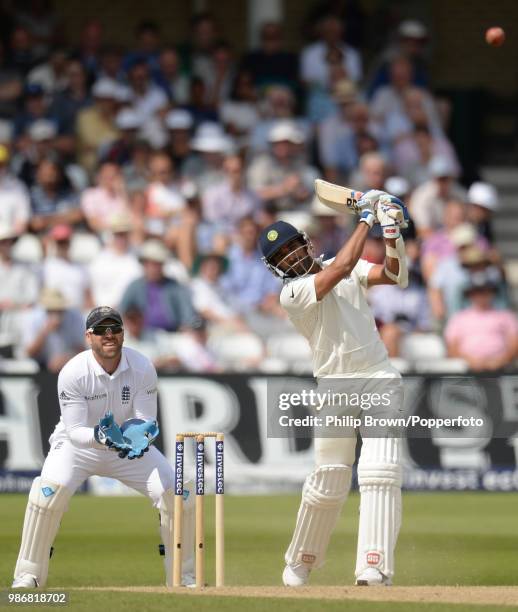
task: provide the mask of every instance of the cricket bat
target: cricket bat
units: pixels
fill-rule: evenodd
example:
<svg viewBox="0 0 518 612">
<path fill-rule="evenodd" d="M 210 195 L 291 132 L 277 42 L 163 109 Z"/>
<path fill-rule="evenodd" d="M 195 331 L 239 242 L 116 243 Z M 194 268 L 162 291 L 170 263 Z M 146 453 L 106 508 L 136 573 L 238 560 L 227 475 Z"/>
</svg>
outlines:
<svg viewBox="0 0 518 612">
<path fill-rule="evenodd" d="M 359 210 L 357 205 L 364 193 L 320 179 L 315 179 L 314 185 L 316 194 L 320 202 L 326 206 L 342 213 L 358 214 Z M 400 209 L 386 210 L 387 216 L 393 219 L 395 223 L 401 224 L 405 222 L 403 213 Z"/>
<path fill-rule="evenodd" d="M 321 203 L 341 213 L 358 214 L 357 203 L 364 193 L 320 179 L 316 179 L 314 183 L 317 197 Z"/>
</svg>

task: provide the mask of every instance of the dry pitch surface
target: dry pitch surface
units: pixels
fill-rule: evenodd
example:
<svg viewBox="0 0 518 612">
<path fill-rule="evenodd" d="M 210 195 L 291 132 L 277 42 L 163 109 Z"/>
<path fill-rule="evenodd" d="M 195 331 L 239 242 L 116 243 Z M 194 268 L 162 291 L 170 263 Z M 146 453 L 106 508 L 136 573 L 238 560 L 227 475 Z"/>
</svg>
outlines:
<svg viewBox="0 0 518 612">
<path fill-rule="evenodd" d="M 169 589 L 165 587 L 150 586 L 124 587 L 115 586 L 113 587 L 87 587 L 74 590 L 149 593 L 165 594 L 169 592 L 183 595 L 187 597 L 195 595 L 252 598 L 326 599 L 331 600 L 357 600 L 386 602 L 462 604 L 513 606 L 518 605 L 518 586 L 430 586 L 382 587 L 354 587 L 320 586 L 289 589 L 285 587 L 260 586 L 246 587 L 241 586 L 220 588 L 208 587 L 201 589 Z"/>
</svg>

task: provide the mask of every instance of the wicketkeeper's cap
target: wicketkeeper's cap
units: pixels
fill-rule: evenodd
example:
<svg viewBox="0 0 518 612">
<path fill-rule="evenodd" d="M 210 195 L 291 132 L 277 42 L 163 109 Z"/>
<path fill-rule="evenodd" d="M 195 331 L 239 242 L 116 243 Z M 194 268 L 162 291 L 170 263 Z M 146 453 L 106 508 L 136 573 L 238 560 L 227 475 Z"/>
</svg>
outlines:
<svg viewBox="0 0 518 612">
<path fill-rule="evenodd" d="M 106 306 L 101 306 L 95 308 L 91 311 L 87 317 L 86 322 L 86 328 L 87 330 L 99 324 L 104 321 L 109 319 L 114 321 L 123 326 L 122 318 L 118 311 L 110 307 Z"/>
<path fill-rule="evenodd" d="M 284 221 L 280 220 L 266 227 L 261 233 L 259 240 L 259 246 L 263 255 L 267 260 L 279 250 L 284 245 L 292 239 L 299 237 L 305 240 L 305 236 L 296 228 L 292 225 Z"/>
</svg>

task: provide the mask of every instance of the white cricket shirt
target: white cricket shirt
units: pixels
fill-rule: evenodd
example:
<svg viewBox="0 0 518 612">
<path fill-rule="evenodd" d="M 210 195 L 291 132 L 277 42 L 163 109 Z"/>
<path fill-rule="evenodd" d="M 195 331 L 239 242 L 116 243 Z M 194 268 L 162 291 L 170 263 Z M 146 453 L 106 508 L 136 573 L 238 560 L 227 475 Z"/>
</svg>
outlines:
<svg viewBox="0 0 518 612">
<path fill-rule="evenodd" d="M 96 360 L 91 350 L 84 351 L 72 358 L 62 369 L 58 378 L 58 394 L 61 413 L 61 417 L 50 439 L 51 444 L 58 440 L 68 439 L 76 446 L 83 448 L 89 447 L 107 449 L 95 441 L 93 429 L 108 410 L 113 413 L 115 422 L 119 424 L 130 418 L 140 418 L 146 420 L 157 420 L 157 376 L 155 368 L 148 358 L 131 348 L 123 347 L 119 366 L 113 374 L 108 374 Z"/>
<path fill-rule="evenodd" d="M 314 278 L 315 274 L 287 281 L 283 286 L 280 296 L 280 302 L 297 330 L 308 339 L 313 354 L 313 372 L 315 377 L 338 377 L 366 371 L 387 359 L 387 352 L 377 330 L 374 318 L 367 302 L 365 293 L 368 273 L 373 265 L 365 260 L 360 259 L 349 277 L 342 279 L 322 300 L 317 301 Z M 328 266 L 333 260 L 323 262 L 324 267 Z"/>
</svg>

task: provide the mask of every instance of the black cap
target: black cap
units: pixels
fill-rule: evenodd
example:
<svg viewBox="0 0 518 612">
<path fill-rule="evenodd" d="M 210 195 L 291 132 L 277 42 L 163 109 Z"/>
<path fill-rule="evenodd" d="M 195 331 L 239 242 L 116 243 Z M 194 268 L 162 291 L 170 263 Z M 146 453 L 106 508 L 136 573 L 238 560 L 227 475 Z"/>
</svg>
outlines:
<svg viewBox="0 0 518 612">
<path fill-rule="evenodd" d="M 278 221 L 266 227 L 261 233 L 259 240 L 259 246 L 263 255 L 267 260 L 281 248 L 285 244 L 296 237 L 305 238 L 303 234 L 292 225 L 283 221 Z"/>
<path fill-rule="evenodd" d="M 110 319 L 116 322 L 121 325 L 123 325 L 122 318 L 120 314 L 114 309 L 110 307 L 106 306 L 101 306 L 93 309 L 89 314 L 86 320 L 86 328 L 87 330 L 97 325 L 105 320 Z"/>
</svg>

